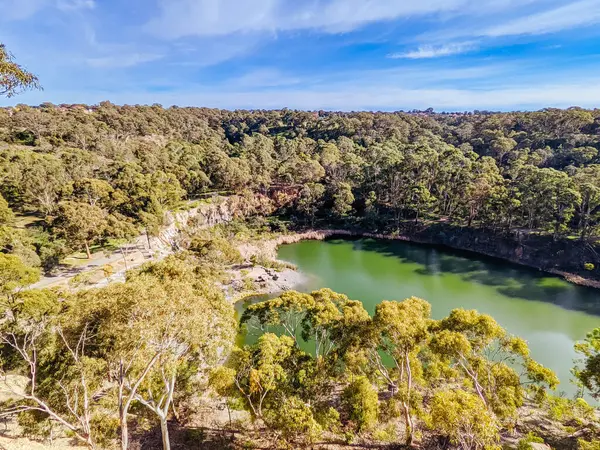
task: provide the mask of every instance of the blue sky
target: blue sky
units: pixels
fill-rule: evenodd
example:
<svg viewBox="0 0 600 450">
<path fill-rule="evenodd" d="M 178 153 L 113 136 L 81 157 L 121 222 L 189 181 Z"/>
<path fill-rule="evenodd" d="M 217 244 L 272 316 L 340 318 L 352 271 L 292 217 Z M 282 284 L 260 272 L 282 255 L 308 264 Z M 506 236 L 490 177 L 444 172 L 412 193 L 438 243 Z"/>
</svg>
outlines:
<svg viewBox="0 0 600 450">
<path fill-rule="evenodd" d="M 237 108 L 283 108 L 343 110 L 392 110 L 434 107 L 438 111 L 483 109 L 502 110 L 576 106 L 600 108 L 600 0 L 136 0 L 0 0 L 0 41 L 7 45 L 19 62 L 38 75 L 45 90 L 0 100 L 0 106 L 21 103 L 97 103 L 106 99 L 118 104 L 151 104 Z"/>
</svg>

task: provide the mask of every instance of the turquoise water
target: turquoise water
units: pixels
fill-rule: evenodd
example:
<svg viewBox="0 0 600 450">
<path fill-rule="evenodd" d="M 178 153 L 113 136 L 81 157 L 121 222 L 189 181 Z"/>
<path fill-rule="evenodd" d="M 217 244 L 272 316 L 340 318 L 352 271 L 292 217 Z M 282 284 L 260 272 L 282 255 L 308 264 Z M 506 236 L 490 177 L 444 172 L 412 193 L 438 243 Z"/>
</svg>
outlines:
<svg viewBox="0 0 600 450">
<path fill-rule="evenodd" d="M 491 315 L 510 332 L 527 340 L 534 358 L 555 371 L 562 381 L 560 389 L 570 395 L 576 391 L 569 381 L 574 357 L 573 344 L 594 328 L 600 326 L 600 290 L 577 286 L 555 277 L 527 268 L 497 260 L 449 250 L 401 242 L 369 239 L 347 240 L 335 239 L 324 241 L 305 241 L 280 247 L 279 258 L 297 265 L 299 270 L 307 275 L 308 281 L 296 290 L 307 292 L 324 287 L 346 294 L 352 299 L 361 300 L 368 311 L 373 314 L 376 305 L 383 300 L 401 300 L 410 296 L 418 296 L 431 303 L 433 318 L 442 318 L 455 308 L 475 309 Z"/>
</svg>

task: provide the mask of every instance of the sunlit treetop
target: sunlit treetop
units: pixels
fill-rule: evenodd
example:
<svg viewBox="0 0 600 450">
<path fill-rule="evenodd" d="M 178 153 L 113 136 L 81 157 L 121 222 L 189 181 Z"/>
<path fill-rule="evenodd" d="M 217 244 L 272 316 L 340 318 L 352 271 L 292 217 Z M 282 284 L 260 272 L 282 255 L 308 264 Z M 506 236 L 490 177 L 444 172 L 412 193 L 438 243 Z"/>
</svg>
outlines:
<svg viewBox="0 0 600 450">
<path fill-rule="evenodd" d="M 4 44 L 0 44 L 0 96 L 11 97 L 23 91 L 33 89 L 42 89 L 37 76 L 29 72 L 14 61 L 14 57 L 6 48 Z"/>
</svg>

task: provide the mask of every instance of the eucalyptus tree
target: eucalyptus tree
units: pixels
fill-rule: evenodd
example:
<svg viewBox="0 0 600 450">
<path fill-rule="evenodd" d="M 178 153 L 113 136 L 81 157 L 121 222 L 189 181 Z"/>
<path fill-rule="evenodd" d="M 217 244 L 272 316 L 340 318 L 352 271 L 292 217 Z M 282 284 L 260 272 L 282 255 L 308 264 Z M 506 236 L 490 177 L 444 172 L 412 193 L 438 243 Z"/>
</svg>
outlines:
<svg viewBox="0 0 600 450">
<path fill-rule="evenodd" d="M 107 212 L 99 207 L 81 202 L 66 201 L 59 204 L 57 214 L 52 223 L 52 225 L 58 235 L 64 237 L 70 245 L 75 248 L 79 247 L 84 249 L 88 259 L 91 259 L 91 253 L 90 246 L 98 242 L 103 235 L 107 226 Z"/>
<path fill-rule="evenodd" d="M 531 358 L 525 340 L 510 335 L 489 315 L 481 314 L 474 310 L 454 309 L 447 318 L 433 324 L 430 329 L 432 334 L 429 349 L 446 364 L 461 373 L 467 384 L 480 399 L 499 419 L 507 421 L 516 421 L 518 408 L 522 406 L 527 391 L 539 396 L 544 394 L 546 387 L 553 389 L 560 383 L 555 374 Z M 520 373 L 515 369 L 521 367 Z"/>
<path fill-rule="evenodd" d="M 38 78 L 34 75 L 15 62 L 13 55 L 9 52 L 4 44 L 0 44 L 0 95 L 10 97 L 14 96 L 24 90 L 41 88 Z"/>
<path fill-rule="evenodd" d="M 582 239 L 595 232 L 595 229 L 600 221 L 600 165 L 596 164 L 576 170 L 573 180 L 580 194 L 581 202 L 577 205 L 577 209 L 579 217 L 578 225 Z"/>
<path fill-rule="evenodd" d="M 582 389 L 588 392 L 596 399 L 600 398 L 600 328 L 596 328 L 587 334 L 586 338 L 583 342 L 578 342 L 575 346 L 575 350 L 580 357 L 576 362 L 576 366 L 571 370 Z"/>
<path fill-rule="evenodd" d="M 405 425 L 405 445 L 411 445 L 416 431 L 413 417 L 415 404 L 419 401 L 416 391 L 417 385 L 421 383 L 423 368 L 418 355 L 428 341 L 431 309 L 430 303 L 416 297 L 412 297 L 401 302 L 391 301 L 384 301 L 377 305 L 371 328 L 366 335 L 365 344 L 367 348 L 369 361 L 388 385 L 392 392 L 393 396 L 401 402 Z M 390 360 L 392 364 L 386 364 L 385 357 Z"/>
<path fill-rule="evenodd" d="M 0 410 L 0 417 L 18 416 L 22 418 L 31 413 L 36 420 L 58 423 L 90 448 L 96 448 L 103 437 L 96 433 L 98 423 L 104 419 L 102 412 L 104 406 L 92 399 L 102 392 L 106 366 L 104 360 L 93 355 L 88 346 L 93 331 L 88 320 L 84 323 L 73 320 L 73 315 L 61 313 L 61 302 L 56 293 L 47 290 L 23 289 L 39 278 L 38 272 L 23 265 L 16 256 L 0 254 L 0 346 L 3 356 L 0 362 L 0 375 L 10 395 Z M 11 379 L 15 372 L 28 378 L 26 386 L 22 389 Z"/>
<path fill-rule="evenodd" d="M 351 345 L 364 325 L 369 320 L 368 315 L 361 303 L 329 289 L 322 289 L 308 294 L 301 293 L 294 291 L 287 291 L 277 298 L 257 303 L 249 306 L 244 313 L 242 320 L 250 330 L 254 327 L 264 331 L 276 331 L 278 327 L 297 344 L 300 339 L 312 343 L 316 359 L 329 356 L 333 351 L 340 355 Z"/>
<path fill-rule="evenodd" d="M 159 263 L 145 265 L 137 272 L 129 273 L 127 282 L 80 293 L 73 298 L 72 308 L 79 318 L 93 317 L 96 321 L 95 342 L 106 363 L 110 378 L 115 381 L 115 386 L 121 437 L 121 448 L 126 449 L 129 444 L 128 422 L 132 404 L 143 405 L 158 418 L 161 429 L 163 448 L 171 448 L 167 421 L 179 389 L 183 390 L 185 384 L 192 382 L 226 355 L 229 348 L 233 342 L 235 326 L 232 308 L 217 289 L 196 279 L 192 268 L 180 259 L 171 257 Z"/>
</svg>

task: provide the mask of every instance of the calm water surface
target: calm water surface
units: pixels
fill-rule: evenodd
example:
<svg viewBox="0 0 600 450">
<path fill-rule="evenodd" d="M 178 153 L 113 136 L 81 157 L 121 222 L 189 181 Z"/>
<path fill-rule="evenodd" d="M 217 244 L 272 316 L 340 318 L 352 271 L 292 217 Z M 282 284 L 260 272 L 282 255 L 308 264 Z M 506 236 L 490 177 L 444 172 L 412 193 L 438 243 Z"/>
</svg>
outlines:
<svg viewBox="0 0 600 450">
<path fill-rule="evenodd" d="M 306 241 L 280 247 L 279 258 L 294 263 L 310 280 L 297 289 L 306 292 L 326 286 L 361 301 L 371 314 L 381 300 L 401 300 L 410 296 L 417 296 L 431 302 L 433 318 L 442 318 L 455 308 L 475 309 L 491 315 L 510 332 L 526 339 L 530 346 L 533 357 L 556 372 L 561 380 L 561 390 L 571 395 L 576 390 L 569 382 L 574 355 L 573 343 L 585 337 L 587 332 L 600 325 L 600 290 L 577 286 L 534 270 L 497 260 L 449 250 L 394 241 L 383 241 L 370 239 L 348 240 L 333 240 L 324 241 Z"/>
</svg>

